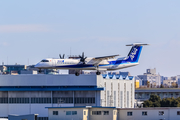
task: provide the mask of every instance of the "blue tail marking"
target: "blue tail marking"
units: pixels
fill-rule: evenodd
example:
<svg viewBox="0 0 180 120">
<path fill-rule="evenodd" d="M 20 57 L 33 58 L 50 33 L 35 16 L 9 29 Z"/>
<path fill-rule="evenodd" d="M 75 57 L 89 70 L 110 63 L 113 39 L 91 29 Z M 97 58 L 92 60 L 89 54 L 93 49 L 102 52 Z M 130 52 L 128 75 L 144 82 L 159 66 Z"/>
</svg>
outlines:
<svg viewBox="0 0 180 120">
<path fill-rule="evenodd" d="M 143 46 L 133 46 L 131 50 L 128 55 L 127 59 L 124 61 L 129 62 L 138 62 L 141 52 Z"/>
</svg>

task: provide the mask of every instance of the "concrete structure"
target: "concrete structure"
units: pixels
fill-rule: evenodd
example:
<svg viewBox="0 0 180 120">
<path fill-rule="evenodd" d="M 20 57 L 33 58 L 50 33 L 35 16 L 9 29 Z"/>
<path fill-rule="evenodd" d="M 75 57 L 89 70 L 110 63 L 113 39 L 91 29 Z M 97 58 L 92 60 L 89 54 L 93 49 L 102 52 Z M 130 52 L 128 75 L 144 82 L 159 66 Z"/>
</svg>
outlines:
<svg viewBox="0 0 180 120">
<path fill-rule="evenodd" d="M 50 107 L 48 108 L 49 120 L 60 120 L 58 119 L 67 120 L 109 120 L 179 120 L 180 118 L 180 108 L 168 108 L 164 107 L 156 108 L 124 108 L 106 107 L 101 107 L 83 106 L 85 107 L 79 107 L 73 108 L 69 107 L 63 108 L 54 107 L 56 108 Z"/>
<path fill-rule="evenodd" d="M 78 76 L 72 75 L 46 75 L 42 74 L 42 75 L 36 74 L 38 75 L 0 75 L 0 117 L 8 117 L 9 114 L 16 114 L 20 115 L 27 114 L 39 114 L 38 120 L 47 120 L 48 114 L 48 110 L 44 107 L 65 107 L 88 106 L 98 106 L 111 107 L 130 108 L 134 108 L 134 79 L 130 78 L 122 79 L 122 76 L 116 77 L 115 76 L 111 79 L 107 78 L 104 78 L 100 75 L 82 75 Z"/>
<path fill-rule="evenodd" d="M 140 84 L 139 86 L 140 83 L 139 80 L 135 80 L 135 87 L 136 89 L 139 88 Z"/>
<path fill-rule="evenodd" d="M 169 80 L 164 80 L 163 83 L 164 87 L 176 87 L 177 86 L 178 88 L 177 81 L 178 80 L 167 79 Z"/>
<path fill-rule="evenodd" d="M 66 120 L 117 120 L 117 109 L 114 107 L 97 107 L 87 106 L 83 106 L 81 107 L 75 107 L 71 108 L 65 107 L 57 108 L 59 107 L 52 108 L 54 107 L 49 107 L 48 110 L 49 120 L 57 120 L 61 119 Z"/>
<path fill-rule="evenodd" d="M 147 82 L 150 82 L 150 85 L 149 86 L 155 87 L 159 87 L 161 84 L 161 76 L 158 74 L 156 74 L 156 69 L 155 68 L 153 69 L 147 69 L 146 73 L 143 74 L 145 75 L 138 75 L 138 76 L 142 81 L 142 85 L 148 85 Z"/>
<path fill-rule="evenodd" d="M 142 89 L 136 89 L 135 92 L 135 99 L 141 101 L 147 100 L 149 99 L 151 94 L 154 94 L 160 96 L 161 99 L 165 98 L 169 98 L 173 97 L 175 98 L 180 97 L 180 89 L 176 88 L 154 88 L 144 89 L 140 88 Z"/>
<path fill-rule="evenodd" d="M 160 107 L 162 108 L 139 108 L 127 109 L 129 108 L 122 109 L 118 109 L 118 120 L 179 120 L 180 118 L 180 108 L 174 108 L 168 107 L 170 108 L 166 108 Z"/>
<path fill-rule="evenodd" d="M 20 74 L 21 69 L 22 70 L 24 70 L 28 67 L 25 65 L 21 65 L 15 64 L 17 65 L 0 65 L 0 71 L 4 74 L 12 74 L 17 73 L 15 74 Z"/>
<path fill-rule="evenodd" d="M 180 88 L 180 75 L 177 75 L 177 80 L 178 88 Z"/>
</svg>

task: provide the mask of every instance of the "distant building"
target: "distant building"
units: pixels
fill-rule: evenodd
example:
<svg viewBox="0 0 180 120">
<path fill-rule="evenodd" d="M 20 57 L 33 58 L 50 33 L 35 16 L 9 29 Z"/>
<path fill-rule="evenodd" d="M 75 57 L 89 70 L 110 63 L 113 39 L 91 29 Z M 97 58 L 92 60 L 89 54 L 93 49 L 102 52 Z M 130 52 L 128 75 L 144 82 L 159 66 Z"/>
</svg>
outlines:
<svg viewBox="0 0 180 120">
<path fill-rule="evenodd" d="M 180 75 L 177 75 L 177 80 L 178 88 L 180 88 Z"/>
<path fill-rule="evenodd" d="M 135 80 L 135 88 L 139 88 L 139 80 Z"/>
<path fill-rule="evenodd" d="M 15 64 L 17 65 L 0 65 L 0 71 L 4 74 L 12 74 L 12 75 L 16 74 L 20 74 L 21 70 L 23 70 L 27 69 L 27 66 L 25 65 L 21 65 Z"/>
<path fill-rule="evenodd" d="M 136 100 L 141 101 L 148 100 L 150 97 L 150 95 L 154 94 L 159 96 L 161 99 L 165 98 L 169 98 L 173 97 L 176 98 L 180 97 L 180 89 L 176 88 L 151 88 L 147 89 L 149 88 L 144 89 L 140 88 L 142 89 L 136 89 L 135 92 L 135 98 Z"/>
<path fill-rule="evenodd" d="M 139 82 L 139 87 L 143 86 L 142 85 L 142 81 L 139 77 L 135 76 L 134 78 L 136 82 L 137 79 Z"/>
<path fill-rule="evenodd" d="M 177 81 L 178 80 L 174 80 L 170 79 L 168 80 L 164 80 L 163 83 L 164 87 L 176 87 Z"/>
<path fill-rule="evenodd" d="M 138 76 L 142 81 L 142 85 L 149 85 L 147 83 L 149 82 L 151 87 L 159 87 L 161 84 L 161 76 L 158 74 L 156 74 L 156 68 L 152 69 L 147 69 L 146 73 L 143 74 L 145 75 L 138 75 Z"/>
</svg>

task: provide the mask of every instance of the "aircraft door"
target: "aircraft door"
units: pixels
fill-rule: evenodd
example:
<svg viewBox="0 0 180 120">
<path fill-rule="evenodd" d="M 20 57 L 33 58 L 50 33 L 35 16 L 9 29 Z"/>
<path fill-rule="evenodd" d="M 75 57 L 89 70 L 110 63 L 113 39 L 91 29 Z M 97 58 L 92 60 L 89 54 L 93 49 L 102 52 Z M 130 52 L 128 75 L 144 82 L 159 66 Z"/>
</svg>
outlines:
<svg viewBox="0 0 180 120">
<path fill-rule="evenodd" d="M 56 60 L 52 60 L 52 66 L 56 66 Z"/>
</svg>

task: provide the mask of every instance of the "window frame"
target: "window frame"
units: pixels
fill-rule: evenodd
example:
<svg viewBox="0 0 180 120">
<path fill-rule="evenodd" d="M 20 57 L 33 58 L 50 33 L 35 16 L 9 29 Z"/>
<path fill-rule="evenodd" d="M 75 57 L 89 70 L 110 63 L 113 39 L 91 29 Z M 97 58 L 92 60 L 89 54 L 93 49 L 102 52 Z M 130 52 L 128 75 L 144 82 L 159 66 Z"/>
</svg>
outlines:
<svg viewBox="0 0 180 120">
<path fill-rule="evenodd" d="M 159 111 L 159 116 L 163 116 L 165 114 L 164 111 Z M 163 114 L 162 115 L 162 113 L 163 113 Z"/>
<path fill-rule="evenodd" d="M 92 111 L 92 115 L 101 115 L 101 111 Z"/>
<path fill-rule="evenodd" d="M 58 111 L 53 111 L 53 115 L 58 115 Z"/>
<path fill-rule="evenodd" d="M 73 115 L 77 115 L 77 111 L 71 111 L 72 116 Z"/>
<path fill-rule="evenodd" d="M 103 111 L 103 115 L 109 115 L 109 111 Z"/>
<path fill-rule="evenodd" d="M 66 111 L 66 115 L 72 115 L 72 111 Z M 69 113 L 71 114 L 68 114 Z"/>
<path fill-rule="evenodd" d="M 143 111 L 142 110 L 142 116 L 147 116 L 148 115 L 147 112 L 148 111 Z M 143 114 L 143 113 L 147 113 L 145 114 Z"/>
<path fill-rule="evenodd" d="M 177 115 L 180 115 L 180 111 L 177 111 Z"/>
<path fill-rule="evenodd" d="M 132 111 L 128 111 L 127 114 L 127 116 L 133 116 L 133 112 Z M 130 113 L 132 114 L 129 114 Z"/>
</svg>

